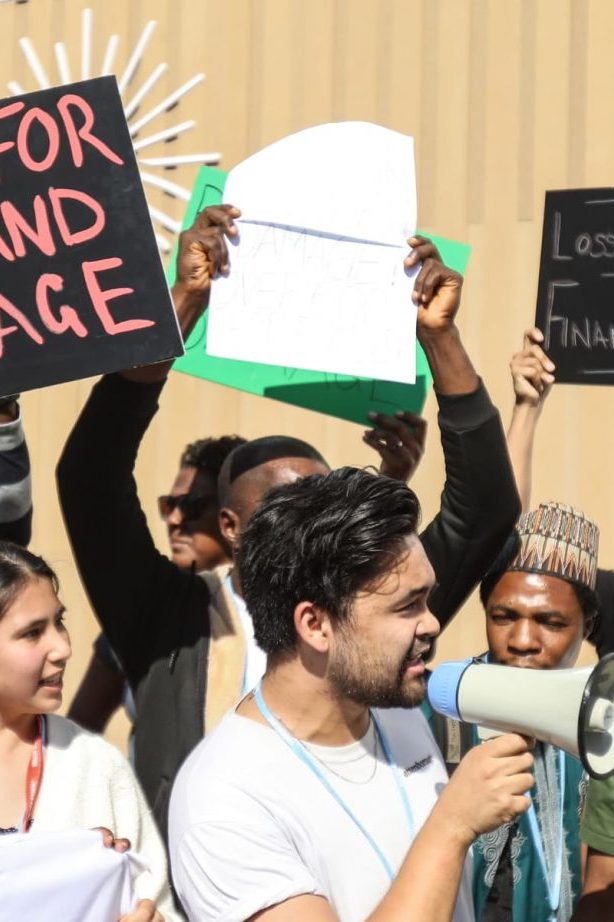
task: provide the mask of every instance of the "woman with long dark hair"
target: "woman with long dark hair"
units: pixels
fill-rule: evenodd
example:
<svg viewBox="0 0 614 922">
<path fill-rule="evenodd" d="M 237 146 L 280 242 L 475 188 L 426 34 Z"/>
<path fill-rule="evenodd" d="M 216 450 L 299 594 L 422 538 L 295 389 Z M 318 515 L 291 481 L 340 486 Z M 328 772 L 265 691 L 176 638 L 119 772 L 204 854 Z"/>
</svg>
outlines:
<svg viewBox="0 0 614 922">
<path fill-rule="evenodd" d="M 176 919 L 168 889 L 165 854 L 162 843 L 132 770 L 117 750 L 100 737 L 82 730 L 76 724 L 55 714 L 61 705 L 64 672 L 72 650 L 64 619 L 64 607 L 58 597 L 58 583 L 55 573 L 41 558 L 16 545 L 0 541 L 0 834 L 35 833 L 102 827 L 130 840 L 131 846 L 145 858 L 150 869 L 137 877 L 134 885 L 139 902 L 131 914 L 123 917 L 124 922 L 157 922 Z"/>
</svg>

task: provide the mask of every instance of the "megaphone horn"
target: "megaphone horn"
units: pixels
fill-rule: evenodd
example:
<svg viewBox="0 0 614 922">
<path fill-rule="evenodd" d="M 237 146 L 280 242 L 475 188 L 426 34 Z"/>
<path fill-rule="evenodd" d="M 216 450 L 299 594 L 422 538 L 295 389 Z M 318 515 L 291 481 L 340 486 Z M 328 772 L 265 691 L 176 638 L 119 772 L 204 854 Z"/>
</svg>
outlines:
<svg viewBox="0 0 614 922">
<path fill-rule="evenodd" d="M 522 668 L 486 663 L 473 659 L 442 664 L 433 671 L 428 682 L 428 698 L 434 710 L 448 717 L 504 732 L 518 732 L 552 744 L 579 758 L 591 777 L 601 779 L 614 775 L 614 654 L 607 654 L 594 667 L 554 670 Z"/>
</svg>

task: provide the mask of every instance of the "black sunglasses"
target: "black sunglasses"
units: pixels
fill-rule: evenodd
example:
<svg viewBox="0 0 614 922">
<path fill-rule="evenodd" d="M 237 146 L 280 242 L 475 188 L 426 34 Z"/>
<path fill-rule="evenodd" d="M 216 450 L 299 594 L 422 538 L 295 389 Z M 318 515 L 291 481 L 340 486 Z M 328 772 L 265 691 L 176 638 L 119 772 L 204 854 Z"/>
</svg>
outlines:
<svg viewBox="0 0 614 922">
<path fill-rule="evenodd" d="M 213 496 L 200 496 L 189 493 L 175 495 L 163 495 L 158 497 L 158 507 L 160 515 L 163 520 L 167 520 L 174 511 L 178 508 L 182 515 L 184 521 L 192 521 L 199 518 L 205 511 L 210 504 L 216 500 Z"/>
</svg>

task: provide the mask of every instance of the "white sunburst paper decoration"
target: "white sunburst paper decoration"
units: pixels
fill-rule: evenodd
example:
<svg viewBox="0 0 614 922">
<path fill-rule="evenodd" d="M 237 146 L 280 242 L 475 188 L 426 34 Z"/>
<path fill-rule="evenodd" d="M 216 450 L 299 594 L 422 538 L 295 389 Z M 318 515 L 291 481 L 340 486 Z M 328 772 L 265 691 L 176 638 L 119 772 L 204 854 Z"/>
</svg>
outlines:
<svg viewBox="0 0 614 922">
<path fill-rule="evenodd" d="M 195 126 L 195 120 L 189 119 L 157 131 L 154 124 L 156 119 L 177 106 L 186 94 L 205 79 L 203 72 L 196 74 L 145 113 L 139 114 L 146 106 L 147 95 L 169 68 L 166 63 L 159 63 L 130 95 L 136 75 L 157 24 L 155 20 L 150 20 L 145 26 L 130 55 L 122 74 L 117 76 L 119 89 L 142 180 L 147 191 L 148 187 L 156 189 L 173 198 L 189 202 L 191 190 L 170 180 L 162 174 L 185 164 L 217 165 L 221 158 L 220 152 L 213 152 L 147 157 L 147 149 L 160 142 L 172 142 Z M 120 37 L 116 34 L 109 36 L 100 69 L 96 71 L 92 63 L 92 41 L 93 11 L 87 8 L 81 12 L 81 40 L 79 73 L 73 73 L 65 44 L 59 41 L 53 46 L 58 79 L 55 83 L 47 73 L 30 39 L 26 37 L 19 38 L 19 44 L 31 72 L 41 89 L 113 73 Z M 182 224 L 161 209 L 149 204 L 157 242 L 161 253 L 168 253 L 172 247 L 172 235 L 179 233 Z M 21 95 L 28 91 L 15 81 L 11 81 L 6 85 L 12 96 Z"/>
</svg>

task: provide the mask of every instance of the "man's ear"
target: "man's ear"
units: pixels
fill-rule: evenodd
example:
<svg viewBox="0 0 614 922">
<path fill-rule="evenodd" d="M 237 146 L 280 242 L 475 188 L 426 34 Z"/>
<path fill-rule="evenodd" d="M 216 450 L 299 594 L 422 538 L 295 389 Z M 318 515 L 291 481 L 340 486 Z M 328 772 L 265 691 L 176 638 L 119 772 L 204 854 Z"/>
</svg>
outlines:
<svg viewBox="0 0 614 922">
<path fill-rule="evenodd" d="M 219 512 L 218 517 L 220 530 L 223 537 L 230 547 L 234 557 L 238 548 L 239 542 L 240 524 L 238 515 L 231 509 L 227 507 L 222 507 Z"/>
<path fill-rule="evenodd" d="M 328 653 L 330 644 L 331 630 L 331 623 L 327 612 L 311 602 L 307 601 L 298 604 L 295 609 L 294 616 L 294 625 L 298 639 L 319 653 Z"/>
</svg>

